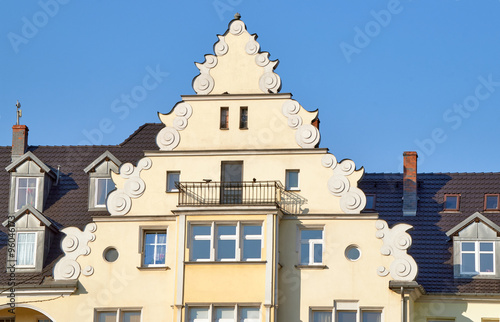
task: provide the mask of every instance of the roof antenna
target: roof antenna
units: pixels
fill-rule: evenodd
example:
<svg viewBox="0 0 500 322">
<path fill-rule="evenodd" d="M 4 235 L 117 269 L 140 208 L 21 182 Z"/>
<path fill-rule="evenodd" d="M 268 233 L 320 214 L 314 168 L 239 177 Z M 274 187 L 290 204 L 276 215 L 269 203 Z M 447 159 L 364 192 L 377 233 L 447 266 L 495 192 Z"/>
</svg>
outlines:
<svg viewBox="0 0 500 322">
<path fill-rule="evenodd" d="M 19 101 L 17 100 L 16 104 L 17 110 L 16 117 L 17 115 L 17 121 L 16 125 L 19 125 L 19 120 L 21 116 L 22 118 L 22 110 L 20 109 L 21 105 Z"/>
</svg>

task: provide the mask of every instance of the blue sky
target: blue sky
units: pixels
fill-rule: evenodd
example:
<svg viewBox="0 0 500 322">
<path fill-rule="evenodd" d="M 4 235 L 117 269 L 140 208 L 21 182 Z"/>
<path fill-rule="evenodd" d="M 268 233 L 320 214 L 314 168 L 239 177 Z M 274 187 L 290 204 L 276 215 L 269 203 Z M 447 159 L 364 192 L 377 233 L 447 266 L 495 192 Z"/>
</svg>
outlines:
<svg viewBox="0 0 500 322">
<path fill-rule="evenodd" d="M 271 59 L 281 60 L 276 72 L 282 78 L 282 92 L 289 92 L 308 110 L 320 109 L 322 147 L 327 147 L 339 159 L 350 158 L 369 172 L 401 172 L 403 150 L 419 151 L 419 172 L 500 172 L 499 125 L 500 109 L 500 1 L 433 0 L 321 1 L 261 1 L 239 0 L 191 1 L 107 1 L 43 0 L 38 1 L 1 1 L 0 7 L 0 145 L 11 145 L 11 128 L 15 121 L 15 103 L 19 98 L 23 111 L 22 123 L 29 126 L 29 142 L 33 145 L 73 145 L 85 143 L 118 144 L 145 122 L 159 122 L 155 112 L 168 113 L 182 94 L 194 94 L 190 81 L 199 73 L 193 62 L 203 62 L 205 54 L 212 53 L 217 34 L 224 33 L 235 12 L 240 12 L 249 32 L 258 34 L 261 50 L 271 52 Z M 156 86 L 129 100 L 127 109 L 118 109 L 146 75 L 156 74 Z"/>
</svg>

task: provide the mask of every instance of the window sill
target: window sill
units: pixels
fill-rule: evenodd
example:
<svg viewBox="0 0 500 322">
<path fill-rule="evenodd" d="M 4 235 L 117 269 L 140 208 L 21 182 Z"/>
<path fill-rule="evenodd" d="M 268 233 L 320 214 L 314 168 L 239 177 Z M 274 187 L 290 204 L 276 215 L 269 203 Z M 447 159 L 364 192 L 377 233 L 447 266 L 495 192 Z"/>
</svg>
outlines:
<svg viewBox="0 0 500 322">
<path fill-rule="evenodd" d="M 268 262 L 266 261 L 186 261 L 183 263 L 188 264 L 217 264 L 221 265 L 226 264 L 233 264 L 231 265 L 238 264 L 265 264 Z"/>
<path fill-rule="evenodd" d="M 329 268 L 325 265 L 321 265 L 320 264 L 316 265 L 295 265 L 295 268 L 300 269 L 327 269 Z"/>
<path fill-rule="evenodd" d="M 170 270 L 170 267 L 166 266 L 150 266 L 152 267 L 146 266 L 140 266 L 142 267 L 137 267 L 138 270 L 143 270 L 147 271 L 148 270 L 155 271 L 159 271 Z"/>
</svg>

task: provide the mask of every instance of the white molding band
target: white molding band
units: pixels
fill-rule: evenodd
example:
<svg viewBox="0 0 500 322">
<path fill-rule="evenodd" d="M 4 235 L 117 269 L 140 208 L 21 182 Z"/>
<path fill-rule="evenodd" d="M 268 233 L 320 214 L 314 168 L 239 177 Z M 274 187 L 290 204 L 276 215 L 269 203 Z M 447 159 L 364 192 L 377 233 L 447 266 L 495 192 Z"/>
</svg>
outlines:
<svg viewBox="0 0 500 322">
<path fill-rule="evenodd" d="M 108 195 L 107 202 L 107 208 L 110 214 L 115 216 L 124 215 L 130 211 L 132 204 L 132 198 L 139 198 L 144 192 L 147 186 L 140 176 L 141 171 L 150 169 L 152 165 L 152 160 L 148 158 L 144 158 L 138 161 L 137 167 L 135 167 L 130 163 L 123 164 L 120 168 L 120 176 L 126 179 L 123 188 L 115 190 Z"/>
<path fill-rule="evenodd" d="M 414 281 L 418 272 L 418 267 L 416 262 L 413 257 L 407 254 L 407 249 L 412 245 L 412 238 L 406 231 L 414 227 L 407 224 L 400 224 L 394 225 L 392 229 L 389 228 L 387 222 L 383 220 L 377 220 L 375 224 L 377 229 L 376 238 L 382 239 L 383 245 L 380 250 L 382 255 L 386 256 L 390 255 L 394 257 L 394 261 L 392 262 L 389 270 L 383 266 L 378 266 L 377 271 L 378 275 L 383 277 L 388 275 L 390 273 L 393 280 L 400 281 Z"/>
<path fill-rule="evenodd" d="M 67 235 L 61 240 L 61 247 L 65 255 L 56 264 L 53 272 L 54 280 L 76 280 L 80 276 L 81 270 L 80 264 L 75 260 L 81 255 L 86 256 L 90 254 L 91 249 L 88 245 L 89 242 L 93 242 L 96 238 L 94 233 L 97 229 L 97 225 L 94 223 L 88 223 L 83 232 L 75 227 L 68 227 L 60 230 Z M 93 267 L 88 266 L 83 269 L 83 275 L 88 276 L 92 275 L 94 271 Z"/>
</svg>

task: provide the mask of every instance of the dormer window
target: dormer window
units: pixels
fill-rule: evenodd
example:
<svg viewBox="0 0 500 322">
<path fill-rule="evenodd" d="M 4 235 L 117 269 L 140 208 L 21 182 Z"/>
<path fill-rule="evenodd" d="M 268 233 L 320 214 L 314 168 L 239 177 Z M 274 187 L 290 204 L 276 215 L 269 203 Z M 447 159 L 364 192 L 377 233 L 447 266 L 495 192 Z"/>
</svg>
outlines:
<svg viewBox="0 0 500 322">
<path fill-rule="evenodd" d="M 366 205 L 364 210 L 367 211 L 375 211 L 376 194 L 366 194 Z"/>
<path fill-rule="evenodd" d="M 37 232 L 18 232 L 16 235 L 17 242 L 16 257 L 16 268 L 23 268 L 21 267 L 34 268 L 35 266 L 36 250 L 36 246 Z"/>
<path fill-rule="evenodd" d="M 20 209 L 27 204 L 31 205 L 36 208 L 37 198 L 37 191 L 38 179 L 31 177 L 16 177 L 16 196 L 15 198 L 16 202 L 15 211 Z"/>
<path fill-rule="evenodd" d="M 107 197 L 111 191 L 115 189 L 115 185 L 111 177 L 111 170 L 118 174 L 121 162 L 108 151 L 107 151 L 100 155 L 97 159 L 84 169 L 85 172 L 89 174 L 89 199 L 88 203 L 90 211 L 101 211 L 105 210 Z"/>
<path fill-rule="evenodd" d="M 486 194 L 485 196 L 484 205 L 484 209 L 487 211 L 496 211 L 500 210 L 499 207 L 499 194 Z"/>
</svg>

